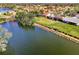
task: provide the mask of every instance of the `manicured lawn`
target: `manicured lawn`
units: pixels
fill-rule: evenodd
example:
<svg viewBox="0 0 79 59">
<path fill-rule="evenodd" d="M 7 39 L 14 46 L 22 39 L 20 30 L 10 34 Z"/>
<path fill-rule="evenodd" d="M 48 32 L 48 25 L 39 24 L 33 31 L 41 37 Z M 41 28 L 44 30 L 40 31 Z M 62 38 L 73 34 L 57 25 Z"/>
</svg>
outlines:
<svg viewBox="0 0 79 59">
<path fill-rule="evenodd" d="M 32 20 L 35 22 L 47 27 L 52 29 L 52 28 L 64 33 L 75 37 L 79 38 L 79 26 L 72 25 L 64 23 L 57 21 L 48 20 L 47 18 L 41 17 L 36 17 Z"/>
</svg>

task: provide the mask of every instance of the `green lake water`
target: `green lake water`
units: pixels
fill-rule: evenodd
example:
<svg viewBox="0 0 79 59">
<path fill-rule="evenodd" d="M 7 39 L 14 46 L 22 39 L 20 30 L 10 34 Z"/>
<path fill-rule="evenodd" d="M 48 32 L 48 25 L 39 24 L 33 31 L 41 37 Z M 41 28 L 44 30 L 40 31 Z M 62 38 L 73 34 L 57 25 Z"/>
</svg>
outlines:
<svg viewBox="0 0 79 59">
<path fill-rule="evenodd" d="M 9 42 L 7 47 L 7 51 L 2 53 L 0 53 L 2 55 L 56 55 L 71 54 L 79 54 L 79 44 L 73 43 L 75 42 L 70 41 L 65 38 L 63 38 L 53 33 L 49 32 L 46 31 L 41 29 L 42 28 L 34 27 L 30 27 L 30 28 L 28 27 L 24 27 L 20 25 L 19 26 L 17 22 L 8 22 L 0 25 L 2 25 L 2 26 L 6 28 L 11 32 L 12 32 L 12 38 L 9 39 Z"/>
</svg>

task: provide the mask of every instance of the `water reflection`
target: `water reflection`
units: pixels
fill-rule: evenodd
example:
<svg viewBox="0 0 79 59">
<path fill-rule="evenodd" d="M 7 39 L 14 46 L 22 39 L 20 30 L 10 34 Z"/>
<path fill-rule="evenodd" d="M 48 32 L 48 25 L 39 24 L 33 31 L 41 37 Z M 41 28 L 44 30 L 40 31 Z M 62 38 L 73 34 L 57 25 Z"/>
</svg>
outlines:
<svg viewBox="0 0 79 59">
<path fill-rule="evenodd" d="M 24 26 L 20 23 L 17 24 L 26 31 L 34 31 L 35 29 L 35 27 L 33 26 Z"/>
<path fill-rule="evenodd" d="M 12 33 L 7 30 L 7 29 L 2 27 L 1 25 L 0 28 L 0 52 L 2 52 L 6 51 L 6 49 L 8 41 L 9 38 L 12 37 Z"/>
<path fill-rule="evenodd" d="M 41 28 L 36 27 L 32 27 L 22 26 L 20 23 L 19 26 L 17 22 L 10 22 L 8 23 L 2 24 L 3 27 L 8 29 L 8 31 L 12 32 L 12 37 L 8 40 L 7 51 L 3 52 L 4 53 L 1 52 L 0 54 L 17 54 L 15 55 L 22 54 L 34 54 L 32 55 L 37 54 L 79 54 L 79 44 L 74 43 L 71 41 L 69 41 L 66 39 L 56 35 L 56 34 L 42 30 Z M 9 27 L 6 25 L 9 24 Z"/>
<path fill-rule="evenodd" d="M 0 55 L 11 55 L 16 54 L 15 49 L 11 46 L 10 45 L 8 42 L 6 49 L 6 51 L 5 52 L 1 52 Z M 8 51 L 9 51 L 9 52 L 8 53 Z"/>
</svg>

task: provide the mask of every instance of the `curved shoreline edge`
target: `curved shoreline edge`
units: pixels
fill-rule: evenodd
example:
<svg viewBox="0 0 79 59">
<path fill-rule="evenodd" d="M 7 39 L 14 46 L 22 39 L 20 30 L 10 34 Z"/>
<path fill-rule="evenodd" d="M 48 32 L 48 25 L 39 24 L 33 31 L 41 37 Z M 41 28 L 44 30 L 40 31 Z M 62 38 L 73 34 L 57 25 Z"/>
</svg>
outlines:
<svg viewBox="0 0 79 59">
<path fill-rule="evenodd" d="M 59 36 L 63 37 L 76 43 L 79 43 L 79 39 L 73 37 L 65 34 L 56 30 L 52 29 L 50 29 L 40 24 L 36 23 L 34 23 L 34 26 L 36 26 L 44 30 L 55 33 L 56 34 Z"/>
</svg>

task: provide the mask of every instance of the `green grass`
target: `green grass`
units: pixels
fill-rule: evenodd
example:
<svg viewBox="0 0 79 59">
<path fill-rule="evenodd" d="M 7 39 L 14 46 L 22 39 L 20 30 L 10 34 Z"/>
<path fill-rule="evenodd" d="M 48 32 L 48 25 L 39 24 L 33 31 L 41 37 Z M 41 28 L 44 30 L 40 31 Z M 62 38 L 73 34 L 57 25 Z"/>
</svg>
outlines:
<svg viewBox="0 0 79 59">
<path fill-rule="evenodd" d="M 72 36 L 75 37 L 79 38 L 79 26 L 76 26 L 64 23 L 57 21 L 48 20 L 47 18 L 41 17 L 36 17 L 32 20 L 35 22 L 47 27 L 53 29 L 55 29 L 59 31 Z"/>
<path fill-rule="evenodd" d="M 0 19 L 0 24 L 5 22 L 5 19 Z"/>
</svg>

